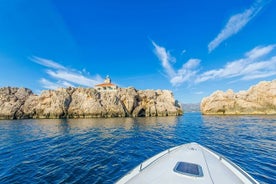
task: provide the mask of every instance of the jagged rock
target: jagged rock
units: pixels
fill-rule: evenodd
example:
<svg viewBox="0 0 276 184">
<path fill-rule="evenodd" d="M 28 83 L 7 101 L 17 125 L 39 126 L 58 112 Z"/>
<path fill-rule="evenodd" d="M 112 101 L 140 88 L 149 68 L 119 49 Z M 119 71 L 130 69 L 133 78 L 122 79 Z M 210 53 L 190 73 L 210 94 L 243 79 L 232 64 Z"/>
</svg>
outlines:
<svg viewBox="0 0 276 184">
<path fill-rule="evenodd" d="M 36 108 L 39 102 L 39 96 L 35 95 L 30 95 L 26 100 L 23 106 L 22 105 L 21 111 L 23 111 L 23 116 L 21 118 L 35 118 L 36 116 Z M 17 117 L 19 120 L 20 118 L 21 117 Z"/>
<path fill-rule="evenodd" d="M 181 115 L 182 113 L 182 108 L 174 98 L 172 92 L 167 90 L 155 90 L 157 91 L 151 90 L 140 90 L 142 91 L 138 91 L 138 105 L 134 110 L 132 114 L 134 116 L 170 116 L 175 115 L 173 116 Z"/>
<path fill-rule="evenodd" d="M 103 117 L 114 117 L 159 116 L 182 115 L 182 109 L 174 99 L 172 92 L 167 90 L 137 90 L 134 88 L 120 88 L 115 91 L 99 91 L 89 88 L 60 88 L 56 90 L 45 90 L 40 95 L 36 95 L 31 92 L 31 90 L 24 88 L 0 88 L 0 118 L 5 119 L 36 118 L 80 118 Z"/>
<path fill-rule="evenodd" d="M 70 106 L 68 110 L 68 116 L 71 118 L 79 118 L 100 117 L 125 117 L 125 112 L 121 103 L 115 92 L 111 91 L 110 92 L 106 91 L 99 92 L 94 89 L 81 88 L 77 88 L 73 94 L 72 95 L 72 100 Z"/>
<path fill-rule="evenodd" d="M 115 93 L 111 91 L 104 91 L 100 93 L 100 101 L 101 105 L 105 108 L 106 112 L 106 114 L 104 114 L 104 117 L 126 117 L 126 113 L 123 107 L 123 105 L 116 93 Z"/>
<path fill-rule="evenodd" d="M 117 92 L 117 94 L 124 108 L 127 115 L 127 116 L 131 116 L 131 113 L 132 115 L 134 109 L 138 104 L 138 94 L 136 89 L 132 87 L 130 88 L 119 88 Z"/>
<path fill-rule="evenodd" d="M 22 110 L 24 113 L 24 117 L 27 118 L 66 118 L 68 109 L 71 102 L 71 95 L 73 88 L 60 88 L 56 90 L 46 90 L 42 92 L 39 96 L 35 95 L 33 95 L 28 98 L 23 106 Z"/>
<path fill-rule="evenodd" d="M 21 108 L 27 98 L 31 95 L 32 95 L 32 91 L 28 89 L 24 88 L 20 88 L 4 87 L 5 88 L 0 88 L 0 119 L 14 119 L 18 117 L 22 117 L 23 115 L 23 111 L 22 113 Z"/>
<path fill-rule="evenodd" d="M 72 93 L 71 100 L 72 98 L 68 111 L 68 117 L 71 118 L 82 118 L 97 117 L 101 117 L 103 113 L 105 110 L 101 105 L 99 102 L 100 96 L 100 95 L 97 91 L 93 89 L 83 88 L 78 88 Z"/>
<path fill-rule="evenodd" d="M 269 82 L 263 81 L 252 87 L 246 91 L 241 91 L 235 94 L 231 89 L 225 92 L 219 91 L 214 92 L 211 96 L 203 98 L 201 105 L 201 112 L 204 114 L 276 114 L 276 80 Z"/>
</svg>

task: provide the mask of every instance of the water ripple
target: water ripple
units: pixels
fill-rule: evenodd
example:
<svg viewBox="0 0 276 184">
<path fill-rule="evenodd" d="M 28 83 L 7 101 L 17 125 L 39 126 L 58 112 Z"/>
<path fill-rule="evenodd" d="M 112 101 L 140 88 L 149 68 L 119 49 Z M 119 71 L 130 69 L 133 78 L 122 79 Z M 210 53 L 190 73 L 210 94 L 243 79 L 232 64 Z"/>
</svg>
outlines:
<svg viewBox="0 0 276 184">
<path fill-rule="evenodd" d="M 276 150 L 276 116 L 202 116 L 197 113 L 188 113 L 181 117 L 139 118 L 90 119 L 62 120 L 28 120 L 0 121 L 0 183 L 87 183 L 113 183 L 144 160 L 164 150 L 174 146 L 190 142 L 197 142 L 222 154 L 236 163 L 262 183 L 276 183 Z"/>
</svg>

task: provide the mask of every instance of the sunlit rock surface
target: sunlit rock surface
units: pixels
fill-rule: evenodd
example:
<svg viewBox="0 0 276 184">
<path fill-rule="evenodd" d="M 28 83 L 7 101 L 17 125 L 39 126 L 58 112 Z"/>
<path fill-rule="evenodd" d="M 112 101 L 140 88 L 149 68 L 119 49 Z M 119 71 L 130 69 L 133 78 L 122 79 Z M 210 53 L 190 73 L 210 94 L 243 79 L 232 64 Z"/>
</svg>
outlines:
<svg viewBox="0 0 276 184">
<path fill-rule="evenodd" d="M 221 91 L 217 91 L 208 97 L 203 98 L 201 105 L 201 112 L 204 114 L 276 114 L 276 80 L 269 82 L 265 81 L 261 82 L 254 86 L 253 86 L 246 91 L 241 91 L 235 94 L 231 89 L 225 92 Z"/>
<path fill-rule="evenodd" d="M 21 88 L 3 87 L 5 88 L 0 88 L 0 115 L 1 119 L 12 119 L 15 117 L 19 117 L 23 116 L 22 107 L 29 96 L 33 94 L 31 90 L 25 88 Z"/>
<path fill-rule="evenodd" d="M 137 90 L 134 88 L 120 88 L 115 91 L 102 91 L 100 92 L 91 88 L 60 88 L 56 90 L 45 90 L 39 95 L 33 94 L 32 91 L 26 88 L 17 88 L 5 87 L 0 89 L 0 119 L 13 119 L 36 118 L 80 118 L 103 117 L 130 117 L 153 116 L 173 116 L 182 115 L 182 108 L 174 98 L 172 92 L 167 90 Z"/>
</svg>

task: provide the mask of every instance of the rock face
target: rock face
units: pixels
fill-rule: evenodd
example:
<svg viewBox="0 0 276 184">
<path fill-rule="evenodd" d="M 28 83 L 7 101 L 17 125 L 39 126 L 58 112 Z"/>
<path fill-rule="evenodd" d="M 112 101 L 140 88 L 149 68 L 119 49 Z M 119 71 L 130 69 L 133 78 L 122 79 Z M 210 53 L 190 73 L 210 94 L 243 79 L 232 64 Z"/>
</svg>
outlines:
<svg viewBox="0 0 276 184">
<path fill-rule="evenodd" d="M 22 110 L 21 110 L 27 98 L 31 95 L 32 95 L 32 91 L 28 89 L 24 88 L 19 88 L 3 87 L 5 88 L 0 88 L 0 115 L 1 119 L 12 119 L 15 117 L 21 117 L 23 114 Z"/>
<path fill-rule="evenodd" d="M 103 117 L 120 117 L 155 116 L 173 116 L 182 115 L 182 108 L 174 98 L 172 92 L 167 90 L 137 90 L 134 88 L 121 88 L 116 91 L 102 91 L 100 92 L 94 89 L 88 88 L 60 88 L 56 90 L 45 90 L 39 95 L 33 94 L 31 90 L 24 88 L 17 88 L 5 87 L 0 89 L 0 119 L 13 119 L 36 118 L 80 118 Z"/>
<path fill-rule="evenodd" d="M 269 82 L 262 82 L 252 87 L 246 91 L 241 91 L 235 94 L 231 89 L 225 92 L 219 91 L 214 92 L 211 96 L 203 98 L 201 105 L 201 112 L 204 114 L 276 114 L 276 80 Z"/>
<path fill-rule="evenodd" d="M 22 107 L 23 116 L 21 117 L 13 117 L 17 119 L 24 118 L 64 118 L 67 116 L 67 112 L 69 105 L 71 101 L 71 94 L 73 90 L 72 88 L 66 88 L 68 89 L 61 88 L 60 89 L 54 90 L 47 90 L 42 92 L 41 95 L 33 95 L 29 96 Z"/>
</svg>

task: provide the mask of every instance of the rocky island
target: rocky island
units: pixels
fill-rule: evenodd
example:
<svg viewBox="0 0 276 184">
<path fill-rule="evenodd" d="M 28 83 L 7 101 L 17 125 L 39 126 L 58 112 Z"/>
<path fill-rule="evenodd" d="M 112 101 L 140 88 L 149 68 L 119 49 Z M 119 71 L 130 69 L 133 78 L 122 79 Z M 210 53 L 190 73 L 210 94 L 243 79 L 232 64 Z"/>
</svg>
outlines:
<svg viewBox="0 0 276 184">
<path fill-rule="evenodd" d="M 231 114 L 235 115 L 244 114 L 276 114 L 276 80 L 270 81 L 272 82 L 264 81 L 257 84 L 257 85 L 253 86 L 246 91 L 241 91 L 235 94 L 232 89 L 225 92 L 221 91 L 217 91 L 212 94 L 208 97 L 203 98 L 200 105 L 202 114 L 227 114 L 231 115 Z"/>
<path fill-rule="evenodd" d="M 54 90 L 45 90 L 39 95 L 34 94 L 30 89 L 24 88 L 8 87 L 0 88 L 0 119 L 15 119 L 38 118 L 81 118 L 104 117 L 125 117 L 158 116 L 176 116 L 182 114 L 182 108 L 174 98 L 172 92 L 167 90 L 137 90 L 134 88 L 116 88 L 116 90 L 99 90 L 91 88 L 75 88 L 71 87 L 65 88 L 61 88 Z"/>
</svg>

